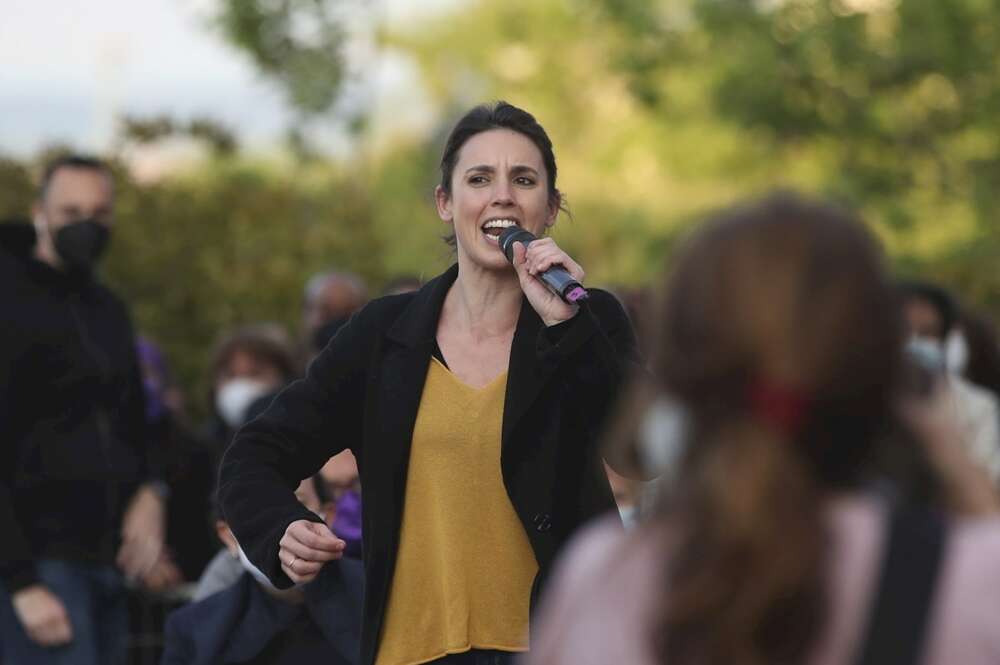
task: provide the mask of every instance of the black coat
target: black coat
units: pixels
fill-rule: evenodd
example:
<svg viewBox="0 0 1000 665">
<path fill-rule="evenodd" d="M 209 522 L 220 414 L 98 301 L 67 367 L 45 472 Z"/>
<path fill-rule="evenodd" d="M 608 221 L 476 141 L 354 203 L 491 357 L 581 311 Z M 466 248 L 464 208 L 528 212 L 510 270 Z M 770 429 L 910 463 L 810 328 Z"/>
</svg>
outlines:
<svg viewBox="0 0 1000 665">
<path fill-rule="evenodd" d="M 0 576 L 9 592 L 37 582 L 33 561 L 45 557 L 113 563 L 117 549 L 122 517 L 128 500 L 149 471 L 145 406 L 132 326 L 125 304 L 93 278 L 59 271 L 33 258 L 35 231 L 29 224 L 0 224 Z"/>
<path fill-rule="evenodd" d="M 362 637 L 362 664 L 374 662 L 397 555 L 411 439 L 444 299 L 457 275 L 457 265 L 415 293 L 377 299 L 355 315 L 311 365 L 306 377 L 284 390 L 266 412 L 243 428 L 224 457 L 220 474 L 220 496 L 225 516 L 250 559 L 279 587 L 291 584 L 278 562 L 279 541 L 288 525 L 297 519 L 318 519 L 295 500 L 293 492 L 300 480 L 316 473 L 329 457 L 349 447 L 358 460 L 363 496 L 363 541 L 366 571 L 366 599 Z M 594 516 L 616 507 L 595 445 L 614 401 L 637 356 L 633 330 L 617 299 L 605 292 L 591 289 L 590 305 L 553 335 L 524 298 L 512 344 L 502 425 L 501 467 L 506 490 L 528 536 L 540 570 L 531 594 L 533 602 L 554 558 L 576 528 Z"/>
</svg>

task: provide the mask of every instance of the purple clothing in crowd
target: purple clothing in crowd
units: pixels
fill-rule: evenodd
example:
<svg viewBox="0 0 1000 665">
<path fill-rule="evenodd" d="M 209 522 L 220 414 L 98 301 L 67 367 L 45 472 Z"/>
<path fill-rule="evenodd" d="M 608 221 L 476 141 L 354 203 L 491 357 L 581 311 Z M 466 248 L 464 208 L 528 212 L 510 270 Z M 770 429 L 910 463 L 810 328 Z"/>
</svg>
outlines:
<svg viewBox="0 0 1000 665">
<path fill-rule="evenodd" d="M 158 346 L 149 340 L 140 336 L 137 340 L 136 345 L 137 353 L 142 371 L 142 376 L 146 407 L 146 423 L 157 423 L 168 413 L 164 395 L 168 382 L 169 374 L 165 359 Z"/>
<path fill-rule="evenodd" d="M 337 501 L 336 514 L 331 529 L 338 537 L 344 540 L 347 545 L 345 553 L 348 557 L 360 558 L 361 554 L 362 526 L 362 512 L 361 497 L 359 493 L 353 490 L 346 490 Z"/>
</svg>

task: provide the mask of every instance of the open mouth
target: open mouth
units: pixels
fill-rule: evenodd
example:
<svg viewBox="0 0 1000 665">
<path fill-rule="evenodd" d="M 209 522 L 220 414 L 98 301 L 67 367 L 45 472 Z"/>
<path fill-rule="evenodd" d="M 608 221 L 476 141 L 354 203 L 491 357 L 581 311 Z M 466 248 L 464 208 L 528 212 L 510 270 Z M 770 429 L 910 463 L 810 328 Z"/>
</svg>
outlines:
<svg viewBox="0 0 1000 665">
<path fill-rule="evenodd" d="M 482 232 L 488 241 L 498 245 L 498 238 L 504 230 L 513 226 L 519 226 L 519 222 L 515 219 L 511 218 L 496 218 L 486 221 L 481 228 Z"/>
</svg>

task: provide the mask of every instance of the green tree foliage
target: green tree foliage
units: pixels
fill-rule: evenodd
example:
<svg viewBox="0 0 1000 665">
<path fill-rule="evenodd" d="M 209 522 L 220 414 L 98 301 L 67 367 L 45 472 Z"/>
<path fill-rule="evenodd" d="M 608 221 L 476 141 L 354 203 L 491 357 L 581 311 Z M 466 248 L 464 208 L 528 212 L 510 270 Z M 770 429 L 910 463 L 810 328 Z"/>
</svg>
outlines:
<svg viewBox="0 0 1000 665">
<path fill-rule="evenodd" d="M 533 111 L 552 134 L 560 162 L 560 183 L 573 205 L 576 222 L 563 221 L 555 234 L 601 282 L 636 282 L 660 271 L 664 250 L 689 223 L 708 210 L 778 186 L 834 197 L 860 209 L 883 239 L 899 270 L 945 281 L 974 304 L 988 305 L 1000 314 L 1000 274 L 994 257 L 1000 255 L 1000 222 L 995 211 L 1000 182 L 1000 4 L 991 0 L 662 0 L 512 0 L 461 5 L 452 15 L 391 33 L 386 45 L 416 57 L 430 93 L 446 118 L 482 99 L 505 98 Z"/>
<path fill-rule="evenodd" d="M 642 103 L 631 86 L 632 78 L 618 61 L 623 30 L 592 2 L 512 0 L 507 2 L 464 5 L 449 16 L 389 32 L 384 45 L 415 58 L 430 96 L 440 109 L 441 125 L 432 140 L 408 149 L 437 157 L 450 124 L 471 105 L 490 99 L 505 99 L 533 112 L 551 134 L 559 163 L 559 188 L 567 195 L 573 215 L 562 219 L 552 234 L 586 267 L 591 284 L 638 284 L 662 272 L 667 247 L 694 221 L 707 211 L 781 183 L 808 189 L 817 188 L 816 167 L 798 169 L 789 180 L 787 166 L 754 134 L 716 117 L 697 71 L 684 70 L 672 82 L 675 104 L 667 110 Z M 414 209 L 425 206 L 426 188 L 434 184 L 433 173 L 420 191 L 397 188 L 397 195 L 411 201 Z M 381 156 L 380 168 L 393 168 L 402 152 Z"/>
<path fill-rule="evenodd" d="M 28 216 L 33 198 L 33 189 L 31 176 L 27 166 L 15 160 L 0 158 L 0 220 L 10 219 Z"/>
<path fill-rule="evenodd" d="M 239 324 L 256 321 L 278 321 L 297 332 L 301 315 L 303 284 L 312 273 L 333 267 L 354 271 L 377 283 L 382 277 L 379 244 L 370 229 L 367 195 L 331 167 L 318 168 L 312 173 L 285 174 L 273 168 L 236 161 L 211 161 L 192 173 L 147 187 L 129 181 L 120 189 L 117 212 L 120 220 L 107 270 L 108 279 L 132 305 L 140 328 L 163 345 L 186 386 L 199 385 L 213 344 L 219 334 Z"/>
<path fill-rule="evenodd" d="M 1000 308 L 996 261 L 1000 221 L 996 213 L 1000 176 L 1000 2 L 980 0 L 778 0 L 748 2 L 741 0 L 603 0 L 605 15 L 621 30 L 615 65 L 628 76 L 632 93 L 648 108 L 667 113 L 678 107 L 675 80 L 693 73 L 701 80 L 714 117 L 759 137 L 769 154 L 780 155 L 791 165 L 812 162 L 820 189 L 859 205 L 877 224 L 901 266 L 949 279 L 970 295 Z"/>
<path fill-rule="evenodd" d="M 141 145 L 152 144 L 167 138 L 179 136 L 186 136 L 204 143 L 215 153 L 220 156 L 233 155 L 238 149 L 238 139 L 229 129 L 208 118 L 196 118 L 186 123 L 179 123 L 167 114 L 150 118 L 126 116 L 120 122 L 119 141 L 123 143 L 131 142 Z"/>
<path fill-rule="evenodd" d="M 343 4 L 327 0 L 219 0 L 216 21 L 226 40 L 248 55 L 261 73 L 274 81 L 284 89 L 292 106 L 305 115 L 315 115 L 329 110 L 337 99 L 345 74 L 345 68 L 342 49 L 345 38 Z"/>
</svg>

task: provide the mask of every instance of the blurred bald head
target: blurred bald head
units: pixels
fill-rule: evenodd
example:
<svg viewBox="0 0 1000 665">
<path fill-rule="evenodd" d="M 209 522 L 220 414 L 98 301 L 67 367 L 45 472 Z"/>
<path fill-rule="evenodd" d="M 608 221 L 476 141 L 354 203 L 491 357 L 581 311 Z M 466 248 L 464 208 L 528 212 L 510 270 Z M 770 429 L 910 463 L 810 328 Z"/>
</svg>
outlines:
<svg viewBox="0 0 1000 665">
<path fill-rule="evenodd" d="M 306 285 L 303 318 L 303 324 L 306 332 L 310 337 L 325 324 L 331 321 L 346 319 L 367 302 L 367 289 L 363 280 L 357 275 L 347 272 L 329 271 L 313 276 Z"/>
</svg>

